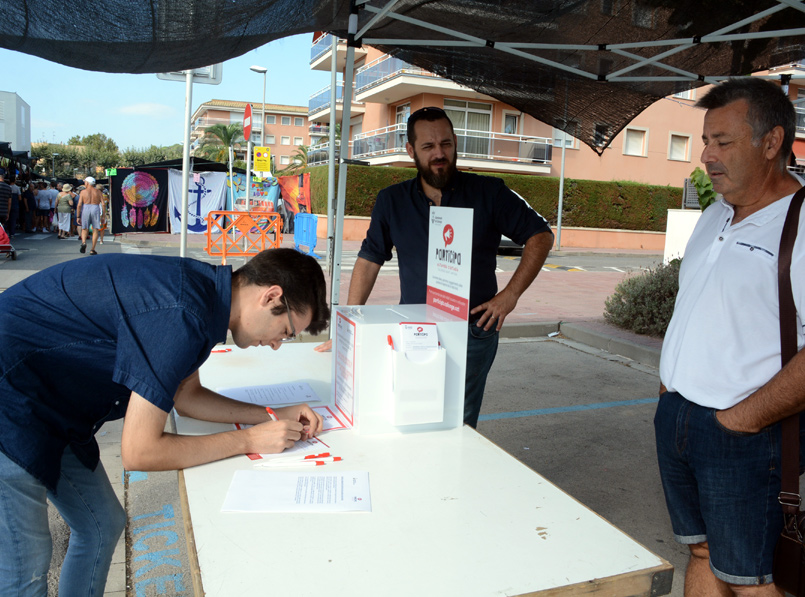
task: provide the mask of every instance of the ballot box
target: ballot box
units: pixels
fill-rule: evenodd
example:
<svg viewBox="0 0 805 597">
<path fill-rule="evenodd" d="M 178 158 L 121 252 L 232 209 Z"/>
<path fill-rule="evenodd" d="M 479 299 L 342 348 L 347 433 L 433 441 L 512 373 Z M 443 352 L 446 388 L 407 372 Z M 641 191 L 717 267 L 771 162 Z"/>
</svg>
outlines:
<svg viewBox="0 0 805 597">
<path fill-rule="evenodd" d="M 467 333 L 467 321 L 426 305 L 366 305 L 358 307 L 336 307 L 333 317 L 333 405 L 359 434 L 425 431 L 454 428 L 461 425 L 463 420 Z M 420 336 L 426 336 L 431 345 L 423 346 L 417 344 Z"/>
</svg>

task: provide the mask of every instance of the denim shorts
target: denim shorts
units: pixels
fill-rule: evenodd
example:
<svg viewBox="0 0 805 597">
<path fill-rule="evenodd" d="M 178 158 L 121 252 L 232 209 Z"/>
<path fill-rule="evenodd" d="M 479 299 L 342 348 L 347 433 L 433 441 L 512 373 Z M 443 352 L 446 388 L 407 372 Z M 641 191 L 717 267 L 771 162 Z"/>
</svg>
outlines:
<svg viewBox="0 0 805 597">
<path fill-rule="evenodd" d="M 778 499 L 780 488 L 780 424 L 773 425 L 756 434 L 741 433 L 729 430 L 717 422 L 715 409 L 703 407 L 688 401 L 676 392 L 666 392 L 660 398 L 654 422 L 659 466 L 668 509 L 676 541 L 685 544 L 709 543 L 710 566 L 716 577 L 730 584 L 743 585 L 766 584 L 772 582 L 773 552 L 782 527 L 782 511 Z"/>
</svg>

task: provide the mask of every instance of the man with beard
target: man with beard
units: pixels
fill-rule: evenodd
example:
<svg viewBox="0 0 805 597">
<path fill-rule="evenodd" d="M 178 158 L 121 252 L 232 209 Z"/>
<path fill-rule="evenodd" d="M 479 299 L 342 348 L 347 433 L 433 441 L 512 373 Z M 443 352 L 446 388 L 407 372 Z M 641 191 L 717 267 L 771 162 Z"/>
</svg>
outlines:
<svg viewBox="0 0 805 597">
<path fill-rule="evenodd" d="M 368 230 L 352 274 L 347 305 L 366 304 L 382 264 L 392 258 L 391 248 L 396 247 L 400 274 L 401 304 L 422 304 L 426 303 L 428 226 L 430 206 L 473 208 L 473 241 L 465 395 L 464 422 L 474 428 L 477 424 L 487 376 L 496 355 L 499 332 L 507 315 L 514 309 L 519 298 L 537 276 L 554 241 L 548 222 L 499 179 L 457 171 L 457 140 L 447 114 L 441 108 L 427 107 L 412 113 L 407 124 L 407 152 L 417 165 L 418 177 L 389 187 L 379 192 Z M 522 258 L 508 285 L 499 292 L 495 273 L 497 250 L 502 233 L 524 246 Z M 328 343 L 318 347 L 322 350 L 328 349 Z"/>
</svg>

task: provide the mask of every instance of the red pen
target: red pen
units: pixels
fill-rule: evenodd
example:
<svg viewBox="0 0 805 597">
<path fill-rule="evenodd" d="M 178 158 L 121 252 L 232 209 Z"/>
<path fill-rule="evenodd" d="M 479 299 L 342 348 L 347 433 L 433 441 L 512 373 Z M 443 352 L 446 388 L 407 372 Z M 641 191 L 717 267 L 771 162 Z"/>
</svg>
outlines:
<svg viewBox="0 0 805 597">
<path fill-rule="evenodd" d="M 266 406 L 265 409 L 272 421 L 278 421 L 278 418 L 275 412 L 270 407 Z"/>
<path fill-rule="evenodd" d="M 230 348 L 226 348 L 224 349 L 218 349 L 210 351 L 213 353 L 224 353 L 231 352 L 231 350 Z"/>
<path fill-rule="evenodd" d="M 394 345 L 393 340 L 391 335 L 388 335 L 387 337 L 387 341 L 389 345 L 392 349 L 394 349 Z"/>
</svg>

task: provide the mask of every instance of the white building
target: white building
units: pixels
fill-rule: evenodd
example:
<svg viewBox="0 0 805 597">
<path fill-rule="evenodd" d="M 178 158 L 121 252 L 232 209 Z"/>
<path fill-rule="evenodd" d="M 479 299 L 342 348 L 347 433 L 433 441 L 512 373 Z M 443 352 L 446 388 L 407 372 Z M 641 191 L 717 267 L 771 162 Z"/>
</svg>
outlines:
<svg viewBox="0 0 805 597">
<path fill-rule="evenodd" d="M 14 92 L 0 91 L 0 142 L 10 142 L 12 151 L 22 151 L 31 152 L 31 113 L 30 106 Z"/>
</svg>

